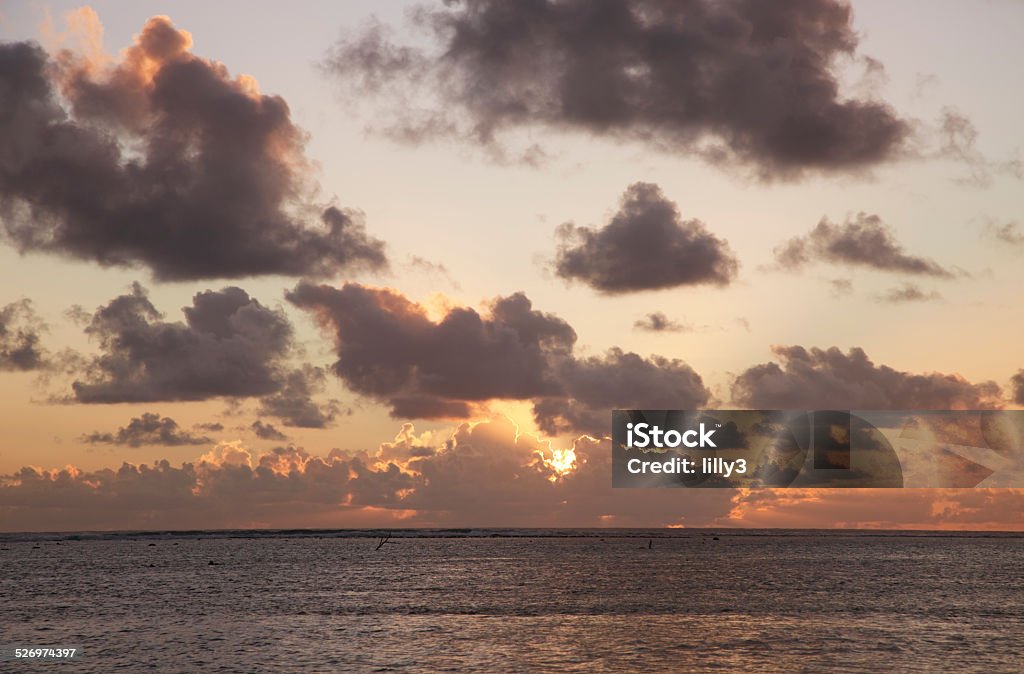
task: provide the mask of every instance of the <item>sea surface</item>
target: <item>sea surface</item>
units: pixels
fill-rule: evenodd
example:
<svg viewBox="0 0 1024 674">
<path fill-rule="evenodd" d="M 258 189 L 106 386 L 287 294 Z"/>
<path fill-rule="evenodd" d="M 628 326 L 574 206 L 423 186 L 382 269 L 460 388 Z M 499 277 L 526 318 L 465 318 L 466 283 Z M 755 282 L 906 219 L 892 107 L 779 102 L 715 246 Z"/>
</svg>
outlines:
<svg viewBox="0 0 1024 674">
<path fill-rule="evenodd" d="M 5 650 L 0 672 L 92 672 L 579 671 L 1024 672 L 1024 538 L 1020 535 L 784 531 L 460 530 L 396 532 L 379 550 L 375 532 L 313 531 L 0 535 L 0 643 Z M 12 647 L 63 646 L 81 649 L 72 661 L 10 660 Z"/>
</svg>

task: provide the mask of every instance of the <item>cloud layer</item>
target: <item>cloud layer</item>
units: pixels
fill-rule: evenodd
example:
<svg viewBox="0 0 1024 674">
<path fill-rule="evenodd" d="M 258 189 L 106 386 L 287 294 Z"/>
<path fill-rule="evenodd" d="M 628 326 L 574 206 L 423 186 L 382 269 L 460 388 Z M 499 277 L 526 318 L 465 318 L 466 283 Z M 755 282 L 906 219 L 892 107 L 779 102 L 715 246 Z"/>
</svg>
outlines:
<svg viewBox="0 0 1024 674">
<path fill-rule="evenodd" d="M 321 276 L 359 268 L 380 269 L 386 264 L 383 243 L 366 235 L 360 214 L 331 207 L 321 209 L 311 204 L 310 164 L 304 155 L 305 134 L 291 122 L 289 107 L 281 97 L 260 94 L 252 77 L 231 78 L 223 65 L 190 54 L 191 35 L 175 28 L 165 16 L 151 18 L 118 62 L 109 68 L 63 51 L 54 61 L 34 43 L 0 43 L 0 232 L 20 252 L 46 252 L 112 266 L 145 266 L 160 280 L 186 280 L 264 275 Z M 308 224 L 310 212 L 319 213 L 320 223 Z"/>
<path fill-rule="evenodd" d="M 886 365 L 875 365 L 861 348 L 855 347 L 844 353 L 834 346 L 826 350 L 796 346 L 780 346 L 772 349 L 781 364 L 773 362 L 756 365 L 742 372 L 732 384 L 732 398 L 740 405 L 754 409 L 844 409 L 887 410 L 974 409 L 998 407 L 1002 405 L 1001 389 L 993 381 L 973 383 L 956 374 L 927 373 L 915 374 L 896 370 Z"/>
<path fill-rule="evenodd" d="M 573 471 L 556 467 L 552 447 L 528 434 L 523 434 L 507 419 L 497 418 L 487 422 L 461 425 L 449 437 L 434 439 L 417 435 L 408 424 L 395 439 L 370 452 L 332 452 L 317 457 L 300 448 L 282 447 L 258 455 L 237 442 L 222 444 L 196 461 L 174 466 L 167 461 L 86 472 L 72 468 L 50 471 L 31 468 L 0 478 L 0 521 L 33 530 L 283 526 L 569 526 L 669 524 L 684 519 L 700 522 L 729 513 L 732 504 L 730 492 L 693 494 L 683 501 L 667 493 L 610 489 L 610 450 L 607 443 L 580 438 L 560 466 L 575 465 Z"/>
<path fill-rule="evenodd" d="M 614 347 L 602 356 L 566 359 L 558 363 L 557 372 L 563 395 L 543 398 L 535 403 L 534 414 L 538 426 L 548 434 L 575 430 L 592 433 L 600 437 L 610 433 L 612 409 L 699 409 L 705 406 L 711 397 L 700 376 L 682 360 L 653 356 L 646 359 Z"/>
<path fill-rule="evenodd" d="M 367 452 L 332 451 L 325 456 L 316 456 L 298 447 L 281 447 L 259 455 L 238 443 L 223 443 L 197 460 L 175 466 L 166 461 L 85 472 L 70 466 L 62 470 L 27 468 L 0 478 L 0 528 L 38 531 L 290 527 L 581 527 L 736 526 L 791 527 L 855 526 L 909 528 L 1020 529 L 1018 514 L 1024 506 L 1024 490 L 733 490 L 611 489 L 609 443 L 583 438 L 561 451 L 519 430 L 505 418 L 480 423 L 463 424 L 447 437 L 418 436 L 407 423 L 395 439 Z"/>
<path fill-rule="evenodd" d="M 465 0 L 442 7 L 422 6 L 414 21 L 434 47 L 426 50 L 390 42 L 387 30 L 378 25 L 335 45 L 325 65 L 340 80 L 362 94 L 391 94 L 395 109 L 393 134 L 409 139 L 457 133 L 493 148 L 501 131 L 539 127 L 642 141 L 658 149 L 750 166 L 763 178 L 790 177 L 809 170 L 856 171 L 904 154 L 911 125 L 882 101 L 843 95 L 837 76 L 839 66 L 857 58 L 858 36 L 852 26 L 850 5 L 840 0 L 730 1 L 616 0 L 596 4 L 582 0 L 542 0 L 509 4 L 498 0 Z M 409 93 L 418 88 L 437 104 L 431 107 Z M 882 65 L 871 58 L 869 67 L 876 72 Z"/>
<path fill-rule="evenodd" d="M 370 288 L 349 282 L 340 288 L 303 282 L 287 295 L 290 302 L 312 312 L 335 338 L 338 358 L 332 369 L 353 392 L 390 404 L 393 416 L 411 418 L 468 418 L 475 405 L 492 399 L 535 400 L 538 417 L 546 425 L 555 424 L 586 432 L 607 433 L 608 413 L 614 406 L 671 407 L 703 404 L 710 396 L 699 376 L 684 362 L 654 357 L 648 359 L 614 348 L 602 357 L 579 358 L 573 353 L 577 335 L 570 325 L 557 316 L 537 311 L 522 292 L 493 300 L 486 316 L 469 307 L 454 307 L 439 321 L 432 320 L 425 309 L 393 290 Z"/>
<path fill-rule="evenodd" d="M 565 224 L 557 230 L 560 243 L 553 266 L 555 273 L 564 279 L 580 281 L 603 293 L 614 294 L 705 284 L 721 286 L 728 285 L 736 275 L 739 265 L 727 243 L 709 232 L 699 220 L 683 220 L 675 203 L 667 199 L 656 184 L 636 183 L 628 188 L 622 197 L 619 210 L 608 224 L 598 229 Z"/>
</svg>

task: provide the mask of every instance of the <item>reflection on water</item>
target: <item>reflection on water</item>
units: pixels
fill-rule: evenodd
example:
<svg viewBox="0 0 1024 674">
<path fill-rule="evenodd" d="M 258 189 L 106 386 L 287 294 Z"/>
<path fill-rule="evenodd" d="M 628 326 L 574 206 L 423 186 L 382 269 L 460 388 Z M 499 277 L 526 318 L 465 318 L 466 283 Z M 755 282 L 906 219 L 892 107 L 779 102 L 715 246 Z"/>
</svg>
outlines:
<svg viewBox="0 0 1024 674">
<path fill-rule="evenodd" d="M 102 537 L 74 541 L 0 536 L 0 643 L 7 645 L 81 644 L 85 656 L 61 667 L 68 671 L 318 671 L 412 669 L 467 671 L 575 670 L 590 671 L 721 669 L 731 671 L 1020 671 L 1024 666 L 1024 537 L 925 536 L 685 532 L 648 543 L 650 533 L 593 532 L 575 537 L 402 537 L 378 552 L 373 538 L 295 535 Z M 23 662 L 0 661 L 12 671 L 34 671 Z M 53 671 L 54 664 L 36 664 L 38 671 Z"/>
</svg>

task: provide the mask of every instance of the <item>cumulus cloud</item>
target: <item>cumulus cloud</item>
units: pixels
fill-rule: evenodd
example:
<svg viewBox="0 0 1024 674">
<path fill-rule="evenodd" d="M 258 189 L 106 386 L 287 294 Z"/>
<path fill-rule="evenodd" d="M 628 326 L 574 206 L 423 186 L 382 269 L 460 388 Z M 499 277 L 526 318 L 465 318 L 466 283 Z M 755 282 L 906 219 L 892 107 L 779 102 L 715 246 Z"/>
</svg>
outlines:
<svg viewBox="0 0 1024 674">
<path fill-rule="evenodd" d="M 666 316 L 663 312 L 652 312 L 635 321 L 634 325 L 634 329 L 651 332 L 681 332 L 689 329 L 687 326 Z"/>
<path fill-rule="evenodd" d="M 498 398 L 525 399 L 559 390 L 550 370 L 549 360 L 570 354 L 577 336 L 569 324 L 557 317 L 534 310 L 528 298 L 521 293 L 496 299 L 487 318 L 470 308 L 454 308 L 439 322 L 431 321 L 425 309 L 396 292 L 348 283 L 339 289 L 303 282 L 286 297 L 297 306 L 314 312 L 323 324 L 335 334 L 338 358 L 332 369 L 354 392 L 388 401 L 395 413 L 404 416 L 467 416 L 470 402 Z"/>
<path fill-rule="evenodd" d="M 759 490 L 701 489 L 682 494 L 673 489 L 641 490 L 611 489 L 611 450 L 608 442 L 582 437 L 563 450 L 520 430 L 510 421 L 501 417 L 477 423 L 465 423 L 437 440 L 418 434 L 407 423 L 394 441 L 382 443 L 376 451 L 331 452 L 317 457 L 301 448 L 281 447 L 259 455 L 237 442 L 221 444 L 198 459 L 175 466 L 166 461 L 98 470 L 24 468 L 0 479 L 0 528 L 39 531 L 274 527 L 533 527 L 790 526 L 801 527 L 856 526 L 1019 529 L 1022 490 Z"/>
<path fill-rule="evenodd" d="M 29 299 L 25 299 L 0 307 L 0 371 L 29 371 L 43 368 L 47 359 L 46 354 L 41 345 L 40 335 L 45 329 L 45 325 L 36 314 Z"/>
<path fill-rule="evenodd" d="M 891 288 L 878 295 L 877 300 L 884 303 L 899 304 L 935 301 L 941 299 L 940 295 L 934 291 L 927 292 L 915 284 L 909 283 L 905 283 L 898 287 Z"/>
<path fill-rule="evenodd" d="M 605 356 L 565 360 L 558 365 L 558 377 L 563 386 L 564 396 L 540 399 L 534 406 L 535 421 L 542 430 L 550 434 L 565 431 L 588 432 L 599 437 L 610 434 L 611 409 L 701 409 L 710 400 L 710 394 L 699 375 L 683 361 L 655 356 L 646 359 L 614 347 Z"/>
<path fill-rule="evenodd" d="M 265 423 L 261 420 L 256 420 L 251 424 L 250 428 L 257 437 L 264 440 L 285 441 L 289 438 L 281 432 L 271 424 Z"/>
<path fill-rule="evenodd" d="M 331 458 L 311 457 L 302 450 L 287 447 L 256 457 L 239 445 L 222 445 L 198 461 L 174 466 L 165 460 L 149 465 L 124 464 L 119 468 L 85 472 L 72 468 L 50 471 L 28 468 L 0 479 L 0 511 L 20 528 L 39 530 L 69 530 L 177 528 L 206 528 L 222 526 L 270 526 L 276 521 L 296 521 L 300 512 L 305 522 L 316 522 L 317 515 L 328 510 L 345 512 L 344 504 L 353 489 L 349 478 L 363 469 L 362 464 Z M 373 502 L 387 502 L 386 495 L 374 495 Z"/>
<path fill-rule="evenodd" d="M 191 54 L 191 36 L 164 17 L 153 17 L 115 64 L 104 66 L 64 51 L 53 60 L 34 43 L 0 43 L 0 190 L 0 235 L 20 252 L 45 252 L 111 266 L 146 267 L 160 280 L 249 277 L 259 275 L 323 276 L 359 268 L 380 269 L 386 265 L 383 243 L 367 235 L 359 212 L 312 204 L 311 164 L 304 155 L 305 133 L 293 124 L 287 103 L 280 97 L 260 94 L 252 77 L 231 77 L 224 65 Z M 311 212 L 319 214 L 320 223 L 309 223 Z"/>
<path fill-rule="evenodd" d="M 620 139 L 638 140 L 658 149 L 752 167 L 763 178 L 792 177 L 808 171 L 856 171 L 905 154 L 912 126 L 885 103 L 868 94 L 844 95 L 837 78 L 840 66 L 858 58 L 858 35 L 852 25 L 852 8 L 843 0 L 805 0 L 770 4 L 749 0 L 675 2 L 671 0 L 617 0 L 595 4 L 584 0 L 548 0 L 510 4 L 496 0 L 466 0 L 441 7 L 423 6 L 415 13 L 416 23 L 434 49 L 395 44 L 380 24 L 338 42 L 327 57 L 326 69 L 355 93 L 390 98 L 393 112 L 389 132 L 405 140 L 457 134 L 495 150 L 503 132 L 535 128 L 576 131 Z M 867 61 L 875 73 L 883 69 L 880 61 Z"/>
<path fill-rule="evenodd" d="M 608 442 L 582 438 L 562 451 L 519 429 L 507 419 L 495 418 L 489 421 L 462 424 L 447 436 L 425 445 L 408 425 L 393 442 L 383 443 L 377 451 L 332 452 L 318 457 L 298 447 L 281 447 L 259 455 L 238 443 L 223 443 L 197 460 L 174 466 L 166 461 L 85 472 L 71 467 L 59 471 L 28 468 L 0 478 L 0 521 L 30 530 L 67 530 L 240 527 L 467 526 L 662 526 L 675 523 L 706 524 L 730 512 L 733 494 L 726 490 L 703 490 L 682 500 L 669 491 L 612 490 Z"/>
<path fill-rule="evenodd" d="M 222 396 L 244 397 L 269 395 L 280 391 L 282 361 L 291 352 L 292 327 L 283 313 L 265 307 L 237 286 L 201 292 L 194 296 L 192 306 L 184 308 L 185 322 L 168 322 L 150 301 L 144 289 L 135 283 L 130 294 L 119 296 L 95 312 L 85 332 L 100 345 L 101 353 L 88 361 L 83 376 L 72 384 L 75 400 L 85 403 L 109 403 L 202 400 Z"/>
<path fill-rule="evenodd" d="M 653 357 L 648 359 L 614 348 L 603 357 L 579 358 L 574 354 L 576 332 L 560 317 L 533 309 L 531 301 L 521 293 L 495 299 L 484 315 L 469 307 L 452 307 L 440 321 L 432 320 L 425 309 L 393 290 L 369 288 L 350 282 L 339 288 L 302 282 L 287 295 L 290 302 L 315 314 L 322 326 L 335 336 L 338 359 L 332 368 L 353 392 L 390 404 L 393 416 L 411 418 L 467 418 L 477 404 L 493 399 L 535 400 L 540 419 L 561 418 L 578 431 L 604 433 L 607 419 L 592 425 L 593 414 L 608 414 L 613 407 L 672 400 L 673 404 L 707 400 L 709 395 L 698 375 L 682 361 Z"/>
<path fill-rule="evenodd" d="M 603 293 L 616 294 L 702 284 L 725 286 L 734 279 L 739 265 L 727 243 L 709 232 L 699 220 L 683 220 L 675 203 L 667 199 L 656 184 L 636 183 L 627 188 L 620 202 L 620 208 L 608 224 L 598 229 L 565 224 L 558 229 L 557 235 L 560 241 L 553 267 L 556 274 L 564 279 L 580 281 Z"/>
<path fill-rule="evenodd" d="M 89 444 L 110 444 L 134 447 L 147 445 L 175 446 L 212 444 L 213 440 L 207 437 L 195 435 L 184 430 L 170 417 L 162 417 L 156 413 L 145 413 L 140 417 L 133 417 L 126 426 L 121 427 L 114 433 L 93 432 L 82 437 L 82 441 Z"/>
<path fill-rule="evenodd" d="M 815 261 L 905 274 L 949 278 L 954 276 L 953 272 L 928 259 L 908 254 L 896 239 L 891 229 L 876 215 L 870 215 L 862 212 L 840 224 L 834 224 L 824 217 L 809 234 L 792 238 L 774 251 L 777 263 L 784 269 L 797 270 Z"/>
<path fill-rule="evenodd" d="M 326 383 L 326 374 L 324 369 L 307 364 L 302 367 L 293 370 L 285 376 L 278 391 L 260 400 L 259 414 L 276 417 L 287 426 L 307 428 L 325 428 L 333 422 L 339 410 L 336 402 L 318 403 L 313 396 L 322 392 Z"/>
<path fill-rule="evenodd" d="M 1012 399 L 1015 404 L 1020 405 L 1024 405 L 1024 369 L 1020 369 L 1011 379 L 1012 391 Z"/>
<path fill-rule="evenodd" d="M 998 407 L 1002 404 L 1000 387 L 992 381 L 972 383 L 960 375 L 937 373 L 915 374 L 897 370 L 885 365 L 875 365 L 861 348 L 855 347 L 844 353 L 834 346 L 826 350 L 796 346 L 779 346 L 772 349 L 780 363 L 772 362 L 756 365 L 742 372 L 732 384 L 732 397 L 737 404 L 754 409 L 820 409 L 824 408 L 876 410 L 899 409 L 974 409 Z"/>
</svg>

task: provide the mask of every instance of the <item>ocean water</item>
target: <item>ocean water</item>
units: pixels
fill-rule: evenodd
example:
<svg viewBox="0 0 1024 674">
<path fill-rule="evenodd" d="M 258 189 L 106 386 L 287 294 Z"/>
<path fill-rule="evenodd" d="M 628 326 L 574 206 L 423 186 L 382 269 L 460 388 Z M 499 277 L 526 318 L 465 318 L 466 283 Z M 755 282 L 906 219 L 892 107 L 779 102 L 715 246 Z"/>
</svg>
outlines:
<svg viewBox="0 0 1024 674">
<path fill-rule="evenodd" d="M 10 647 L 75 645 L 82 651 L 69 662 L 0 660 L 0 671 L 164 672 L 505 671 L 893 671 L 1024 672 L 1024 536 L 1013 535 L 704 531 L 478 531 L 399 532 L 379 551 L 376 538 L 360 532 L 241 532 L 0 536 L 0 644 Z"/>
</svg>

